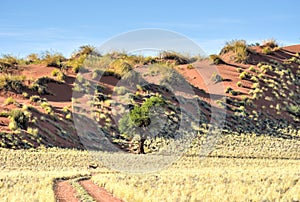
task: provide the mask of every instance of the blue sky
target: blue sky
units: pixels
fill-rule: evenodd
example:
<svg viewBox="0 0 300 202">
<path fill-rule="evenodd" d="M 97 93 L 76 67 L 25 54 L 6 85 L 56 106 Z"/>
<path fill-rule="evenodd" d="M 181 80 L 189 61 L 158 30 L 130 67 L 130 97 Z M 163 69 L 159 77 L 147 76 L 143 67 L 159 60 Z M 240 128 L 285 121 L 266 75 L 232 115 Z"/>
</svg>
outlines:
<svg viewBox="0 0 300 202">
<path fill-rule="evenodd" d="M 260 42 L 265 39 L 274 38 L 282 45 L 300 44 L 300 28 L 299 23 L 300 15 L 299 8 L 300 0 L 272 1 L 261 1 L 256 0 L 248 1 L 185 1 L 165 0 L 139 1 L 135 0 L 129 1 L 95 1 L 90 0 L 82 1 L 59 0 L 43 1 L 31 0 L 25 1 L 10 0 L 1 2 L 0 23 L 0 54 L 12 54 L 18 57 L 23 57 L 30 53 L 40 53 L 44 51 L 58 51 L 68 56 L 77 48 L 82 45 L 89 44 L 97 46 L 114 36 L 128 31 L 145 28 L 159 28 L 171 30 L 182 34 L 193 40 L 207 53 L 217 53 L 227 41 L 234 39 L 245 39 L 249 43 Z"/>
</svg>

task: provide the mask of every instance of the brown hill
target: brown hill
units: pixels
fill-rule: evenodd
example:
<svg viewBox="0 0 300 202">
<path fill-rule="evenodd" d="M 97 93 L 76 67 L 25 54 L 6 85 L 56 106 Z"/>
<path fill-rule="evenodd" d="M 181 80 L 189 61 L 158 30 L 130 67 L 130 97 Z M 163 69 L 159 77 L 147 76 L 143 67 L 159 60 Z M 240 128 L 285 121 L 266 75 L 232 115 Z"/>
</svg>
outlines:
<svg viewBox="0 0 300 202">
<path fill-rule="evenodd" d="M 192 87 L 198 100 L 203 117 L 198 124 L 210 124 L 212 108 L 221 109 L 226 109 L 226 122 L 223 131 L 241 133 L 250 133 L 274 135 L 280 138 L 299 138 L 297 131 L 299 127 L 300 106 L 299 99 L 300 93 L 299 88 L 300 68 L 300 45 L 279 48 L 274 47 L 267 50 L 264 46 L 247 47 L 246 52 L 247 59 L 243 62 L 237 62 L 236 54 L 233 50 L 226 51 L 218 56 L 223 62 L 215 65 L 207 59 L 181 65 L 176 65 L 176 57 L 171 60 L 152 59 L 151 64 L 156 60 L 160 63 L 174 64 L 174 69 L 187 80 Z M 10 70 L 10 74 L 24 76 L 18 89 L 13 82 L 8 85 L 8 74 L 2 73 L 2 82 L 0 102 L 0 131 L 1 147 L 18 148 L 36 147 L 40 145 L 79 148 L 83 148 L 82 141 L 78 136 L 72 120 L 72 98 L 76 106 L 76 102 L 86 102 L 90 100 L 83 97 L 74 97 L 74 90 L 80 91 L 93 83 L 101 88 L 96 97 L 99 108 L 92 109 L 101 117 L 96 118 L 99 124 L 108 134 L 110 140 L 124 149 L 131 150 L 134 146 L 130 146 L 133 142 L 132 137 L 123 137 L 122 134 L 116 135 L 119 131 L 111 106 L 112 98 L 119 86 L 120 78 L 119 68 L 125 68 L 123 63 L 110 63 L 116 65 L 98 81 L 93 81 L 92 77 L 98 71 L 90 70 L 82 75 L 90 75 L 81 81 L 70 68 L 54 67 L 39 64 L 19 65 L 14 70 Z M 170 94 L 165 90 L 153 86 L 136 90 L 128 88 L 128 93 L 134 96 L 136 105 L 141 105 L 145 99 L 154 94 L 161 94 L 165 100 L 170 100 L 173 105 L 178 105 L 178 101 L 172 101 L 174 95 Z M 150 63 L 144 59 L 127 56 L 120 58 L 113 56 L 139 71 L 143 71 L 144 75 L 151 74 L 144 65 Z M 21 118 L 26 119 L 26 123 L 15 126 Z M 64 76 L 59 79 L 55 71 Z M 18 110 L 17 116 L 10 112 Z M 93 125 L 86 125 L 87 129 Z M 161 74 L 160 70 L 154 70 Z"/>
</svg>

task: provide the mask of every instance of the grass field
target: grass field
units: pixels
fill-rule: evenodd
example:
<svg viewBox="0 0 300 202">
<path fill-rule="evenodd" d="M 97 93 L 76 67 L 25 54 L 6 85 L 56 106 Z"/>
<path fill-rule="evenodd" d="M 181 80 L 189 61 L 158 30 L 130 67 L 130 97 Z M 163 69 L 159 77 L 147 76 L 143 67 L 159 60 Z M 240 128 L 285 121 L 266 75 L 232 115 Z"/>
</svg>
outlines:
<svg viewBox="0 0 300 202">
<path fill-rule="evenodd" d="M 208 158 L 201 161 L 199 158 L 187 157 L 168 169 L 158 173 L 143 175 L 115 174 L 95 175 L 91 179 L 99 185 L 104 187 L 118 197 L 128 201 L 300 201 L 300 176 L 299 174 L 300 162 L 293 160 L 274 160 L 252 159 Z"/>
<path fill-rule="evenodd" d="M 88 166 L 91 161 L 87 152 L 73 150 L 51 149 L 27 150 L 17 150 L 1 149 L 0 152 L 1 165 L 0 184 L 0 201 L 5 201 L 9 202 L 14 201 L 55 201 L 55 198 L 53 186 L 56 179 L 65 178 L 70 178 L 89 175 Z"/>
<path fill-rule="evenodd" d="M 284 141 L 277 138 L 246 136 L 231 136 L 220 138 L 213 152 L 208 157 L 204 158 L 188 153 L 166 169 L 157 172 L 134 174 L 114 172 L 105 168 L 91 157 L 89 152 L 75 150 L 54 148 L 50 149 L 14 150 L 0 149 L 1 172 L 0 177 L 0 201 L 55 201 L 54 184 L 56 179 L 72 179 L 87 176 L 92 176 L 92 181 L 108 190 L 115 196 L 125 201 L 300 201 L 300 164 L 297 140 Z M 88 166 L 98 164 L 98 168 L 91 170 Z"/>
<path fill-rule="evenodd" d="M 184 156 L 167 169 L 156 173 L 142 174 L 128 174 L 124 173 L 112 174 L 102 174 L 93 176 L 92 179 L 98 185 L 104 187 L 118 197 L 128 201 L 300 201 L 300 167 L 299 140 L 295 139 L 288 140 L 273 137 L 249 135 L 230 135 L 226 136 L 222 136 L 217 142 L 213 150 L 208 157 L 199 158 L 197 151 L 202 149 L 196 145 Z"/>
</svg>

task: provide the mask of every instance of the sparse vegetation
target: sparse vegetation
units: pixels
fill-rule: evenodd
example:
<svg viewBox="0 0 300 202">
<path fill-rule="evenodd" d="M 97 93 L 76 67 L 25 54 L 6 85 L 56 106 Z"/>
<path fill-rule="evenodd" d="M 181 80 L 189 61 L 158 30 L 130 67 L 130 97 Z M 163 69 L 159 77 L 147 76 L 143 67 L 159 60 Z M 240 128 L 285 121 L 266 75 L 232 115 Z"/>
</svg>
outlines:
<svg viewBox="0 0 300 202">
<path fill-rule="evenodd" d="M 57 78 L 59 82 L 60 81 L 63 81 L 65 79 L 65 75 L 61 70 L 55 69 L 51 72 L 51 74 L 52 76 Z"/>
<path fill-rule="evenodd" d="M 67 61 L 66 66 L 71 67 L 72 67 L 73 71 L 73 72 L 78 73 L 78 72 L 83 70 L 84 69 L 83 65 L 87 58 L 90 57 L 95 56 L 97 60 L 98 58 L 99 60 L 100 54 L 96 52 L 95 47 L 88 45 L 83 45 L 85 46 L 81 46 L 78 51 L 75 51 L 70 59 Z M 99 66 L 99 64 L 96 65 Z M 103 58 L 102 56 L 101 59 Z"/>
<path fill-rule="evenodd" d="M 94 51 L 93 47 L 83 46 L 68 60 L 56 54 L 40 57 L 34 54 L 27 58 L 27 64 L 43 62 L 57 67 L 51 72 L 52 68 L 41 67 L 48 70 L 47 75 L 39 78 L 34 75 L 28 79 L 17 74 L 25 74 L 28 69 L 39 65 L 17 66 L 25 62 L 20 59 L 6 57 L 7 61 L 0 60 L 0 66 L 6 63 L 7 69 L 0 76 L 0 89 L 3 102 L 0 113 L 0 148 L 0 158 L 2 171 L 0 175 L 0 201 L 17 201 L 20 197 L 30 201 L 55 201 L 54 188 L 58 179 L 68 181 L 78 193 L 78 198 L 89 201 L 94 200 L 79 183 L 80 176 L 91 177 L 91 173 L 101 173 L 92 176 L 92 180 L 125 201 L 163 201 L 167 199 L 173 201 L 201 201 L 205 200 L 218 201 L 296 201 L 300 200 L 298 183 L 300 135 L 298 124 L 300 120 L 299 84 L 299 54 L 285 52 L 292 57 L 276 59 L 279 51 L 271 57 L 260 54 L 255 55 L 263 61 L 250 61 L 253 66 L 232 64 L 226 55 L 215 55 L 209 56 L 213 64 L 225 64 L 208 77 L 214 83 L 225 81 L 227 97 L 217 99 L 212 103 L 208 93 L 199 88 L 195 76 L 187 75 L 186 79 L 176 71 L 180 68 L 194 69 L 191 58 L 175 53 L 168 53 L 159 57 L 145 57 L 116 52 L 102 56 Z M 106 139 L 125 152 L 115 153 L 105 153 L 111 162 L 115 157 L 117 162 L 146 157 L 150 154 L 161 163 L 178 148 L 173 148 L 168 155 L 162 156 L 158 152 L 162 148 L 171 144 L 184 117 L 193 117 L 193 114 L 180 109 L 182 103 L 192 109 L 199 107 L 198 113 L 200 120 L 184 131 L 189 139 L 193 133 L 198 134 L 181 159 L 165 170 L 156 173 L 133 175 L 105 170 L 100 162 L 92 165 L 86 151 L 43 147 L 60 147 L 83 148 L 73 124 L 76 117 L 80 117 L 87 122 L 84 127 L 90 128 L 95 120 L 99 128 L 96 134 L 87 134 L 82 141 L 93 146 L 99 144 L 97 134 L 103 131 Z M 77 74 L 74 90 L 92 95 L 76 96 L 71 98 L 67 94 L 63 104 L 55 99 L 56 90 L 52 82 L 59 83 L 68 91 L 74 86 L 69 83 L 74 74 L 61 68 L 72 67 L 75 72 L 87 64 L 83 64 L 86 58 L 91 56 L 91 71 Z M 226 110 L 226 119 L 218 137 L 208 158 L 198 159 L 200 153 L 215 135 L 209 121 L 219 118 L 221 108 Z M 233 53 L 235 62 L 248 62 L 249 51 L 245 41 L 233 41 L 227 43 L 220 54 Z M 173 95 L 169 88 L 173 84 L 180 85 L 191 79 L 196 82 L 189 86 L 196 93 L 192 96 L 196 103 L 184 92 Z M 99 80 L 100 75 L 105 76 L 109 75 L 132 82 L 128 88 L 112 78 L 113 82 L 106 83 L 106 78 Z M 158 135 L 151 135 L 147 127 L 152 123 Z M 272 44 L 264 45 L 263 48 L 268 48 L 273 52 L 279 46 Z M 159 77 L 157 85 L 147 84 L 146 79 L 155 79 Z M 143 73 L 145 80 L 141 79 L 134 69 Z M 79 106 L 85 102 L 91 110 Z M 68 83 L 61 83 L 66 75 Z M 69 103 L 67 99 L 73 100 L 73 106 Z M 196 71 L 183 71 L 190 74 Z M 175 66 L 178 64 L 188 64 L 184 66 Z M 134 164 L 136 167 L 145 165 Z M 224 80 L 221 75 L 227 76 Z"/>
<path fill-rule="evenodd" d="M 3 55 L 1 59 L 0 57 L 0 73 L 4 72 L 4 73 L 9 71 L 10 70 L 18 68 L 17 67 L 18 62 L 19 64 L 19 60 L 15 57 L 11 55 Z"/>
<path fill-rule="evenodd" d="M 262 46 L 265 47 L 270 47 L 272 49 L 278 47 L 278 44 L 275 39 L 269 39 L 264 41 L 263 40 Z"/>
<path fill-rule="evenodd" d="M 23 92 L 22 94 L 25 99 L 28 99 L 29 98 L 29 94 L 27 92 Z"/>
<path fill-rule="evenodd" d="M 47 102 L 47 100 L 48 99 L 42 98 L 38 95 L 34 95 L 30 97 L 29 100 L 34 103 L 40 103 Z"/>
<path fill-rule="evenodd" d="M 47 86 L 48 83 L 52 82 L 55 83 L 60 82 L 62 81 L 57 81 L 47 76 L 43 76 L 45 77 L 41 77 L 36 80 L 31 87 L 32 90 L 36 91 L 41 95 L 50 94 L 50 93 Z M 63 77 L 64 77 L 64 74 L 60 75 Z"/>
<path fill-rule="evenodd" d="M 5 101 L 4 104 L 7 105 L 13 104 L 17 101 L 12 97 L 8 97 Z"/>
<path fill-rule="evenodd" d="M 234 40 L 226 43 L 226 44 L 222 49 L 220 53 L 221 55 L 229 52 L 233 52 L 234 54 L 234 61 L 240 63 L 246 63 L 248 58 L 248 47 L 245 40 Z"/>
<path fill-rule="evenodd" d="M 243 72 L 242 68 L 238 68 L 236 69 L 238 73 L 239 73 Z"/>
<path fill-rule="evenodd" d="M 226 93 L 228 93 L 233 96 L 236 96 L 240 94 L 240 92 L 235 90 L 230 87 L 228 87 L 225 92 Z"/>
<path fill-rule="evenodd" d="M 32 63 L 37 64 L 41 62 L 41 61 L 38 54 L 34 53 L 30 54 L 26 57 L 26 60 L 28 64 Z"/>
<path fill-rule="evenodd" d="M 244 80 L 249 79 L 251 78 L 250 73 L 245 71 L 241 73 L 239 77 L 239 78 Z"/>
<path fill-rule="evenodd" d="M 263 53 L 267 55 L 269 55 L 273 52 L 271 48 L 267 46 L 265 47 L 263 47 L 262 52 Z"/>
<path fill-rule="evenodd" d="M 21 129 L 25 129 L 26 130 L 28 126 L 28 122 L 29 120 L 28 118 L 22 110 L 18 109 L 13 109 L 9 114 L 10 124 L 9 122 L 9 127 L 11 130 L 15 130 L 19 128 Z"/>
<path fill-rule="evenodd" d="M 78 51 L 75 51 L 72 56 L 72 58 L 78 58 L 82 56 L 82 55 L 86 56 L 93 53 L 95 51 L 95 47 L 94 47 L 90 45 L 82 45 L 84 46 L 80 46 Z"/>
<path fill-rule="evenodd" d="M 23 81 L 25 80 L 25 76 L 20 76 L 8 74 L 3 74 L 1 75 L 0 76 L 0 90 L 14 91 L 18 93 L 20 93 L 23 89 L 24 88 Z"/>
<path fill-rule="evenodd" d="M 278 47 L 278 42 L 277 44 L 276 40 L 272 39 L 268 40 L 266 40 L 263 42 L 262 49 L 262 53 L 267 54 L 265 55 L 269 55 L 273 53 L 273 51 L 277 50 L 279 46 Z"/>
<path fill-rule="evenodd" d="M 66 61 L 66 59 L 62 54 L 58 53 L 54 53 L 46 52 L 42 57 L 42 62 L 44 62 L 47 66 L 58 67 L 62 67 L 62 62 Z"/>
<path fill-rule="evenodd" d="M 190 65 L 187 65 L 187 69 L 194 69 L 195 68 L 192 64 L 188 64 Z"/>
<path fill-rule="evenodd" d="M 219 55 L 218 55 L 212 54 L 214 55 L 210 55 L 209 58 L 212 63 L 216 65 L 225 64 L 225 62 L 221 59 Z"/>
<path fill-rule="evenodd" d="M 161 53 L 160 54 L 160 58 L 164 59 L 165 60 L 171 60 L 176 61 L 174 62 L 178 65 L 184 64 L 188 64 L 190 63 L 190 59 L 187 57 L 175 52 L 169 52 L 165 51 Z"/>
<path fill-rule="evenodd" d="M 296 116 L 296 117 L 300 117 L 300 105 L 291 105 L 287 106 L 287 111 L 292 114 Z"/>
<path fill-rule="evenodd" d="M 238 87 L 242 87 L 242 82 L 238 81 L 237 84 Z"/>
</svg>

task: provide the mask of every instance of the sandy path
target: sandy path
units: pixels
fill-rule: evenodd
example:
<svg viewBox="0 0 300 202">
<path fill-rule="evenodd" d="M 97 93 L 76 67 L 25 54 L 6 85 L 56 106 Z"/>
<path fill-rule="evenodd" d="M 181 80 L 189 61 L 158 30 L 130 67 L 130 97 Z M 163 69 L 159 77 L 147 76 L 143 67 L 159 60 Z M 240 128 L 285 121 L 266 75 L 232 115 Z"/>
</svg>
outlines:
<svg viewBox="0 0 300 202">
<path fill-rule="evenodd" d="M 56 201 L 59 202 L 80 202 L 80 200 L 76 198 L 76 192 L 72 186 L 70 185 L 68 181 L 58 181 L 55 185 L 55 191 Z"/>
<path fill-rule="evenodd" d="M 79 183 L 94 200 L 98 202 L 121 202 L 123 201 L 119 199 L 113 196 L 113 195 L 103 188 L 95 184 L 89 179 L 87 180 L 83 180 L 79 181 Z M 69 180 L 66 180 L 62 181 L 57 181 L 55 184 L 55 193 L 56 201 L 59 202 L 80 202 L 80 199 L 76 198 L 76 191 L 68 181 Z"/>
<path fill-rule="evenodd" d="M 123 201 L 115 197 L 110 193 L 104 189 L 95 184 L 90 180 L 83 180 L 78 183 L 88 192 L 89 196 L 90 195 L 98 202 L 121 202 Z"/>
</svg>

